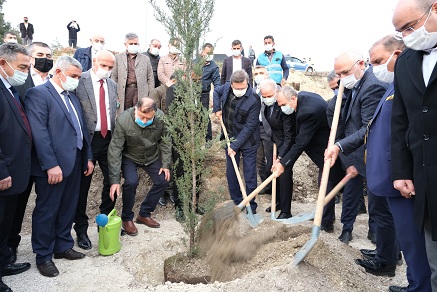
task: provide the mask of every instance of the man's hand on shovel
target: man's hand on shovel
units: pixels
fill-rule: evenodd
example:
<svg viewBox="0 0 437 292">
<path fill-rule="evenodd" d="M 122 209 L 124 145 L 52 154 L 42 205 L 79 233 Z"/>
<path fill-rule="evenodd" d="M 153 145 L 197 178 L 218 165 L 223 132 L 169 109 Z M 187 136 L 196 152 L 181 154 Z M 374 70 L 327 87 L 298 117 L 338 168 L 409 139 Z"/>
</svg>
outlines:
<svg viewBox="0 0 437 292">
<path fill-rule="evenodd" d="M 284 167 L 283 166 L 279 161 L 280 160 L 276 160 L 273 166 L 272 167 L 272 173 L 276 174 L 275 175 L 275 177 L 279 177 L 284 171 Z"/>
<path fill-rule="evenodd" d="M 330 167 L 331 167 L 335 164 L 336 160 L 337 159 L 341 149 L 340 148 L 340 147 L 334 144 L 330 146 L 325 150 L 324 159 L 325 163 L 328 159 L 331 159 Z"/>
</svg>

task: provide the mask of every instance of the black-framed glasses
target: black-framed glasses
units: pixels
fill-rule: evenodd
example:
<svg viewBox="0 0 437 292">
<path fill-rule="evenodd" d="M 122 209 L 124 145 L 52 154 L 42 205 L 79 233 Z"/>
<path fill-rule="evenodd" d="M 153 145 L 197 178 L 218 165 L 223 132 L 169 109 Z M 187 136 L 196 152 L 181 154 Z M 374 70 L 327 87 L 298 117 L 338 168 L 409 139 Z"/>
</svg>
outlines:
<svg viewBox="0 0 437 292">
<path fill-rule="evenodd" d="M 342 77 L 340 76 L 346 75 L 350 74 L 349 73 L 352 69 L 360 60 L 357 60 L 349 69 L 341 72 L 340 73 L 335 75 L 335 77 L 340 78 Z"/>
<path fill-rule="evenodd" d="M 415 29 L 414 27 L 420 23 L 424 16 L 428 14 L 428 15 L 423 25 L 425 25 L 430 15 L 432 8 L 432 6 L 436 3 L 433 3 L 430 7 L 428 12 L 426 12 L 422 15 L 420 19 L 412 25 L 401 31 L 396 31 L 394 37 L 399 40 L 403 40 L 402 39 L 415 31 Z"/>
</svg>

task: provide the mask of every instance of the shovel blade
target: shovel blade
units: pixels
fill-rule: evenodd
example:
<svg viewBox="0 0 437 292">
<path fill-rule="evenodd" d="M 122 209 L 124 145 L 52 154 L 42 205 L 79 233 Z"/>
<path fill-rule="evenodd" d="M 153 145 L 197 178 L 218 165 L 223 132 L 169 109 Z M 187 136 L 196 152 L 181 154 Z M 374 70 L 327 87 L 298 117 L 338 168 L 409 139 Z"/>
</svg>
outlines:
<svg viewBox="0 0 437 292">
<path fill-rule="evenodd" d="M 248 218 L 249 224 L 252 228 L 254 228 L 259 225 L 259 224 L 262 220 L 260 215 L 258 214 L 253 214 L 252 210 L 250 206 L 247 206 L 246 209 L 247 212 L 246 215 L 247 220 Z"/>
<path fill-rule="evenodd" d="M 295 224 L 300 223 L 314 219 L 315 213 L 316 212 L 312 212 L 310 213 L 306 213 L 291 217 L 292 218 L 284 219 L 277 219 L 275 220 L 285 224 Z"/>
<path fill-rule="evenodd" d="M 296 254 L 292 263 L 292 267 L 296 267 L 306 256 L 312 249 L 315 245 L 317 241 L 320 234 L 321 228 L 322 227 L 314 225 L 312 229 L 312 232 L 311 237 L 304 245 Z"/>
</svg>

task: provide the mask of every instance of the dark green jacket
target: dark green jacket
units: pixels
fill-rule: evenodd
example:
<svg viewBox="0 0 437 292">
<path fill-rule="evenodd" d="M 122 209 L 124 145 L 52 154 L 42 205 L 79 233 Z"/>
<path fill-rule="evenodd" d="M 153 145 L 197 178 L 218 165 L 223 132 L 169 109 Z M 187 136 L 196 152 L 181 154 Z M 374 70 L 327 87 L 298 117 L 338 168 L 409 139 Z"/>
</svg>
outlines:
<svg viewBox="0 0 437 292">
<path fill-rule="evenodd" d="M 158 159 L 162 159 L 162 168 L 169 168 L 171 161 L 171 144 L 170 139 L 164 139 L 168 134 L 164 122 L 160 116 L 159 110 L 155 117 L 152 125 L 142 128 L 135 123 L 135 118 L 134 107 L 124 111 L 117 119 L 114 132 L 109 146 L 108 153 L 109 175 L 110 184 L 119 184 L 121 179 L 120 175 L 123 156 L 133 161 L 138 164 L 145 165 L 149 165 Z"/>
</svg>

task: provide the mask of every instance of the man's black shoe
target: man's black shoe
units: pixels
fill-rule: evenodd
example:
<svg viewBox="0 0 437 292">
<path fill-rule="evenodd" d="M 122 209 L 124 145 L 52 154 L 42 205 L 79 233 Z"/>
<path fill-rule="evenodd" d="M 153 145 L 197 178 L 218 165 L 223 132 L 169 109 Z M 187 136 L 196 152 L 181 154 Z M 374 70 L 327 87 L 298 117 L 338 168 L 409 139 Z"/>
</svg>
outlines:
<svg viewBox="0 0 437 292">
<path fill-rule="evenodd" d="M 59 272 L 52 260 L 50 260 L 36 266 L 41 275 L 48 277 L 55 277 L 59 275 Z"/>
<path fill-rule="evenodd" d="M 257 214 L 256 209 L 252 209 L 252 214 Z M 247 209 L 246 208 L 246 213 L 248 213 Z"/>
<path fill-rule="evenodd" d="M 59 259 L 64 258 L 70 260 L 76 260 L 81 259 L 85 257 L 85 254 L 78 252 L 73 249 L 69 249 L 61 253 L 54 253 L 54 257 L 55 259 Z"/>
<path fill-rule="evenodd" d="M 407 287 L 395 286 L 389 286 L 389 291 L 392 292 L 407 292 L 408 290 L 408 285 Z"/>
<path fill-rule="evenodd" d="M 372 244 L 376 244 L 376 234 L 372 233 L 369 231 L 367 237 L 367 239 L 371 241 Z"/>
<path fill-rule="evenodd" d="M 17 247 L 9 247 L 10 250 L 12 255 L 11 258 L 10 263 L 13 264 L 16 262 L 17 258 Z"/>
<path fill-rule="evenodd" d="M 276 209 L 275 207 L 276 211 L 281 211 L 279 205 L 279 203 L 276 203 Z M 269 206 L 265 211 L 269 213 L 271 213 L 271 206 Z"/>
<path fill-rule="evenodd" d="M 360 204 L 360 205 L 357 210 L 357 215 L 366 214 L 367 214 L 367 212 L 365 204 Z"/>
<path fill-rule="evenodd" d="M 173 193 L 169 193 L 168 196 L 170 201 L 174 204 L 175 203 L 175 199 Z"/>
<path fill-rule="evenodd" d="M 5 276 L 7 276 L 19 274 L 31 268 L 31 264 L 27 262 L 24 263 L 18 263 L 10 264 L 6 265 L 3 269 L 0 270 L 0 275 Z"/>
<path fill-rule="evenodd" d="M 2 280 L 0 276 L 0 292 L 12 292 L 12 289 L 7 286 Z"/>
<path fill-rule="evenodd" d="M 85 250 L 88 250 L 92 248 L 92 245 L 90 240 L 87 234 L 85 233 L 81 234 L 80 233 L 77 237 L 77 243 L 79 247 Z"/>
<path fill-rule="evenodd" d="M 378 276 L 383 276 L 394 277 L 395 275 L 396 265 L 392 265 L 381 263 L 380 261 L 373 259 L 367 260 L 361 259 L 357 259 L 356 258 L 355 263 L 365 268 L 366 272 Z"/>
<path fill-rule="evenodd" d="M 164 195 L 159 199 L 158 204 L 162 206 L 166 206 L 167 205 L 167 201 Z"/>
<path fill-rule="evenodd" d="M 348 244 L 352 239 L 352 233 L 348 231 L 344 231 L 344 229 L 341 234 L 338 238 L 340 241 L 346 244 Z"/>
<path fill-rule="evenodd" d="M 377 252 L 377 250 L 376 249 L 370 250 L 372 249 L 360 249 L 360 251 L 364 259 L 372 259 L 376 256 Z"/>
<path fill-rule="evenodd" d="M 332 224 L 328 224 L 330 225 L 321 225 L 321 230 L 322 230 L 328 233 L 333 233 L 334 231 L 334 225 Z"/>
<path fill-rule="evenodd" d="M 341 201 L 341 197 L 340 193 L 339 193 L 335 195 L 335 204 L 339 204 Z"/>
<path fill-rule="evenodd" d="M 281 212 L 276 219 L 287 219 L 292 217 L 292 214 L 287 212 Z"/>
</svg>

